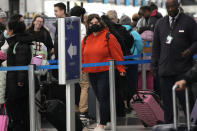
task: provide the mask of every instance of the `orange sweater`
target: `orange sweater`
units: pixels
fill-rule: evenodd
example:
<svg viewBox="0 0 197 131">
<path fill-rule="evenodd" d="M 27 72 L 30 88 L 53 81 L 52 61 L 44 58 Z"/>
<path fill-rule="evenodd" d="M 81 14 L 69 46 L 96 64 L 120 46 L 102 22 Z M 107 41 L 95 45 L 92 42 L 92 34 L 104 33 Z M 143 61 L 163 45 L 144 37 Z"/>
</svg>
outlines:
<svg viewBox="0 0 197 131">
<path fill-rule="evenodd" d="M 123 54 L 120 45 L 115 37 L 111 34 L 109 36 L 109 40 L 107 43 L 106 39 L 106 35 L 109 30 L 107 29 L 105 29 L 101 31 L 95 36 L 92 34 L 88 36 L 85 43 L 83 38 L 82 45 L 82 63 L 94 63 L 107 62 L 112 59 L 113 59 L 117 61 L 123 61 Z M 108 71 L 110 67 L 106 66 L 101 66 L 103 67 L 93 67 L 83 68 L 83 72 L 94 73 Z M 116 70 L 117 68 L 119 72 L 125 72 L 124 66 L 116 66 Z"/>
</svg>

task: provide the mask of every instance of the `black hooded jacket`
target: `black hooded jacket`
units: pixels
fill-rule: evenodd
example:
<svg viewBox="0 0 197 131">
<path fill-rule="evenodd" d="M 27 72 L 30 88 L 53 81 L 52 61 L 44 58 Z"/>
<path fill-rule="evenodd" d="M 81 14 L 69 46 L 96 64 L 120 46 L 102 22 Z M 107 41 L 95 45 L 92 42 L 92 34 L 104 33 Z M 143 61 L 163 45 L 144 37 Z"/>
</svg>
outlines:
<svg viewBox="0 0 197 131">
<path fill-rule="evenodd" d="M 6 28 L 4 27 L 6 26 L 0 23 L 0 33 L 1 35 Z"/>
<path fill-rule="evenodd" d="M 30 44 L 31 46 L 33 39 L 33 37 L 32 36 L 26 33 L 22 33 L 24 34 L 18 34 L 6 40 L 8 41 L 9 46 L 7 54 L 7 66 L 26 66 L 30 64 L 31 63 L 32 53 Z M 23 98 L 24 96 L 28 96 L 28 72 L 26 71 L 9 71 L 7 72 L 6 83 L 6 97 L 8 101 L 12 101 L 17 99 L 19 98 Z M 18 84 L 19 81 L 25 85 L 22 87 L 17 86 Z M 14 51 L 14 46 L 15 48 L 15 54 Z"/>
</svg>

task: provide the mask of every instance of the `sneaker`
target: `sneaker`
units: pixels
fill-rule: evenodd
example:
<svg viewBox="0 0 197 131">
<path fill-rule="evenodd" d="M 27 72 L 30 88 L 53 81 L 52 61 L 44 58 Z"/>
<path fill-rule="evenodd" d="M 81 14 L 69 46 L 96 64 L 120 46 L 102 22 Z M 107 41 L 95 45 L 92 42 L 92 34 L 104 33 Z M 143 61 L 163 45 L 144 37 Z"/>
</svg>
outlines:
<svg viewBox="0 0 197 131">
<path fill-rule="evenodd" d="M 104 129 L 107 130 L 111 130 L 112 125 L 111 122 L 108 122 L 106 126 L 104 126 Z"/>
<path fill-rule="evenodd" d="M 102 128 L 97 126 L 93 131 L 104 131 L 106 130 Z"/>
</svg>

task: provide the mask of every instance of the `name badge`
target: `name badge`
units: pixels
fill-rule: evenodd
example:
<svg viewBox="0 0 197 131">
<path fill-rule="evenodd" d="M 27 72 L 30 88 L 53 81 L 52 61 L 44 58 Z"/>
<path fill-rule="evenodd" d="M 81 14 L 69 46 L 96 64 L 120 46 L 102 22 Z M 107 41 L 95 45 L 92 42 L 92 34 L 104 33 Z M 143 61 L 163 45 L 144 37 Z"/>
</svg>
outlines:
<svg viewBox="0 0 197 131">
<path fill-rule="evenodd" d="M 168 35 L 166 40 L 166 44 L 171 44 L 173 40 L 173 37 L 169 35 Z"/>
<path fill-rule="evenodd" d="M 179 30 L 179 33 L 184 33 L 184 30 Z"/>
</svg>

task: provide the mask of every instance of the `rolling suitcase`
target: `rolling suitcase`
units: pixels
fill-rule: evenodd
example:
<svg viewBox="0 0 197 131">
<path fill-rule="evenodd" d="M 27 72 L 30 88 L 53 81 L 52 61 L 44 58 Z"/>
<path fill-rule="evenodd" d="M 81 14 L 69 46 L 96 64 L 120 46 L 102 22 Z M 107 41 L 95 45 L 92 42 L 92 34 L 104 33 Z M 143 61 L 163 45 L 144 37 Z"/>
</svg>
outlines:
<svg viewBox="0 0 197 131">
<path fill-rule="evenodd" d="M 191 120 L 192 124 L 193 124 L 197 125 L 197 99 L 196 101 L 191 114 Z"/>
<path fill-rule="evenodd" d="M 177 107 L 176 103 L 177 105 L 176 100 L 176 90 L 178 87 L 179 86 L 174 86 L 172 90 L 173 94 L 172 97 L 173 95 L 173 116 L 174 114 L 173 122 L 174 120 L 173 124 L 169 124 L 157 125 L 153 127 L 152 131 L 197 131 L 197 126 L 193 125 L 192 126 L 190 120 L 189 107 L 189 96 L 187 87 L 185 90 L 186 104 L 187 123 L 188 124 L 177 124 Z"/>
<path fill-rule="evenodd" d="M 141 121 L 145 128 L 146 127 L 151 127 L 157 124 L 160 124 L 164 122 L 164 112 L 161 106 L 160 100 L 158 96 L 152 92 L 150 91 L 138 91 L 133 97 L 130 102 L 131 107 L 136 111 L 138 117 Z"/>
<path fill-rule="evenodd" d="M 39 112 L 44 115 L 49 122 L 59 131 L 66 131 L 66 105 L 62 102 L 59 100 L 48 100 L 44 102 L 46 103 L 42 104 L 41 104 L 39 100 L 36 99 L 36 104 L 39 108 Z M 75 125 L 76 131 L 82 131 L 83 129 L 83 125 L 80 119 L 78 114 L 75 114 Z"/>
</svg>

